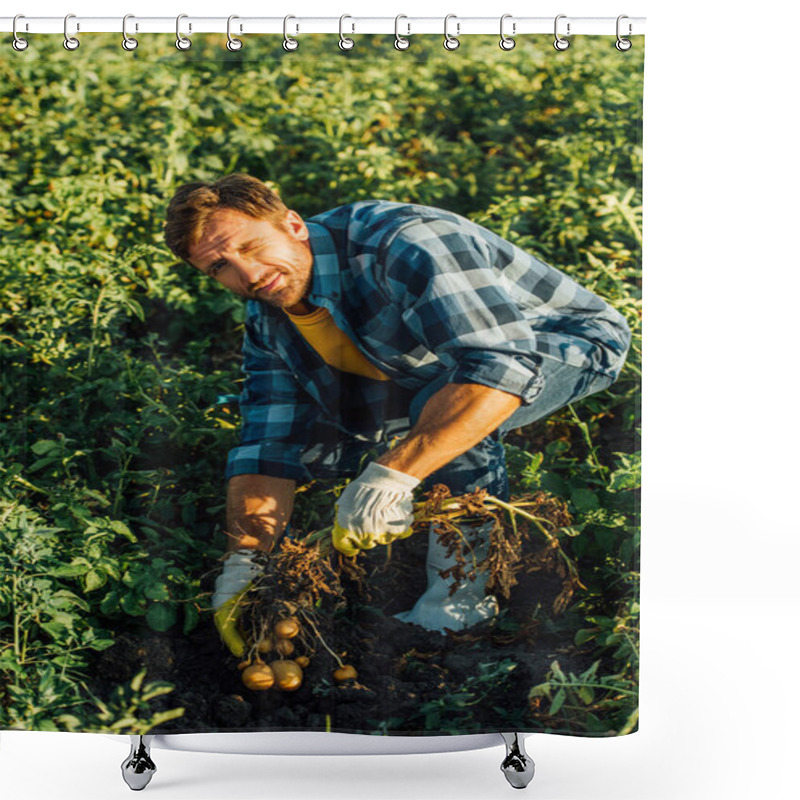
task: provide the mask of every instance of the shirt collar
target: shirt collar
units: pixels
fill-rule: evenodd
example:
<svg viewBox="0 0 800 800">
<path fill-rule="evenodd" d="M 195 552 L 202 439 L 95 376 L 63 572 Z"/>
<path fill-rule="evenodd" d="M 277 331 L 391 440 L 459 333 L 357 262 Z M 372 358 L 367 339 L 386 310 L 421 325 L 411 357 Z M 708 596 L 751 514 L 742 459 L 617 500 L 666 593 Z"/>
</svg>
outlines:
<svg viewBox="0 0 800 800">
<path fill-rule="evenodd" d="M 324 226 L 311 222 L 306 222 L 309 233 L 309 242 L 313 257 L 311 290 L 308 297 L 309 301 L 316 305 L 328 305 L 324 301 L 337 301 L 341 294 L 341 278 L 338 254 L 331 234 Z"/>
</svg>

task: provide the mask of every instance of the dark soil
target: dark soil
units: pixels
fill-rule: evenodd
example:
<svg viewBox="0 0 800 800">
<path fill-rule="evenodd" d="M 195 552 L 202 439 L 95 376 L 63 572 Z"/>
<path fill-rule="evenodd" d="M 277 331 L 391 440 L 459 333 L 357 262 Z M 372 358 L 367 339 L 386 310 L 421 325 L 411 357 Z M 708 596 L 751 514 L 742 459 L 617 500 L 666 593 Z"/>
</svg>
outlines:
<svg viewBox="0 0 800 800">
<path fill-rule="evenodd" d="M 154 711 L 184 707 L 184 715 L 151 731 L 157 733 L 294 730 L 427 735 L 543 729 L 544 722 L 527 698 L 531 687 L 544 681 L 551 662 L 557 658 L 564 672 L 582 672 L 594 659 L 571 644 L 573 632 L 554 632 L 552 606 L 563 585 L 558 575 L 540 572 L 522 576 L 507 598 L 500 598 L 501 617 L 460 634 L 444 635 L 393 619 L 392 614 L 411 608 L 425 587 L 426 537 L 416 535 L 393 544 L 390 562 L 383 546 L 358 556 L 367 576 L 361 583 L 341 578 L 347 603 L 326 620 L 324 637 L 329 647 L 358 669 L 358 678 L 338 685 L 331 676 L 338 663 L 323 647 L 317 647 L 297 692 L 252 692 L 243 686 L 236 661 L 221 644 L 209 614 L 190 634 L 157 634 L 147 630 L 131 630 L 117 637 L 115 645 L 97 656 L 96 678 L 108 693 L 146 667 L 146 681 L 164 680 L 176 686 L 173 692 L 150 702 Z M 213 576 L 205 589 L 213 589 Z"/>
</svg>

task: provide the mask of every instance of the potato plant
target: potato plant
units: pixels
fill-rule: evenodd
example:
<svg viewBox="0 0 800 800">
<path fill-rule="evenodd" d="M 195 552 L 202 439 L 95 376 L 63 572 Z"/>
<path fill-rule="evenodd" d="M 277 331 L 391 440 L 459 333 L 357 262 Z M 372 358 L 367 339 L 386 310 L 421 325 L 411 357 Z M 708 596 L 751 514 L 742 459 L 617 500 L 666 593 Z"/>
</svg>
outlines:
<svg viewBox="0 0 800 800">
<path fill-rule="evenodd" d="M 513 721 L 529 728 L 605 735 L 634 726 L 638 661 L 638 487 L 641 273 L 641 47 L 622 55 L 603 37 L 574 39 L 569 51 L 556 55 L 543 36 L 520 39 L 514 52 L 500 53 L 494 37 L 468 37 L 457 54 L 444 52 L 437 37 L 418 37 L 409 53 L 396 53 L 390 37 L 364 37 L 351 54 L 339 53 L 328 37 L 304 36 L 300 54 L 284 54 L 277 37 L 253 37 L 241 53 L 227 53 L 222 36 L 196 36 L 191 52 L 177 53 L 171 36 L 151 36 L 133 53 L 123 53 L 115 36 L 91 35 L 71 54 L 56 37 L 42 37 L 24 54 L 5 48 L 0 56 L 0 602 L 0 728 L 142 732 L 199 717 L 195 727 L 223 725 L 151 659 L 152 676 L 137 666 L 114 673 L 112 655 L 127 642 L 212 641 L 208 593 L 225 546 L 223 473 L 227 451 L 237 439 L 242 302 L 175 260 L 162 243 L 165 204 L 178 184 L 242 170 L 277 185 L 288 205 L 307 217 L 347 201 L 378 198 L 440 206 L 465 215 L 545 259 L 611 301 L 628 318 L 635 341 L 622 377 L 612 388 L 508 437 L 507 451 L 515 496 L 545 491 L 565 504 L 572 520 L 558 536 L 584 586 L 563 602 L 562 614 L 541 606 L 526 624 L 502 617 L 498 633 L 513 638 L 523 631 L 560 636 L 573 654 L 592 654 L 592 665 L 575 673 L 554 659 L 533 675 L 512 659 L 486 664 L 456 688 L 422 703 L 403 723 L 388 714 L 370 719 L 369 731 L 479 729 L 476 710 L 512 680 L 524 682 L 531 700 Z M 301 487 L 292 527 L 303 535 L 327 527 L 340 484 L 320 482 Z M 259 720 L 238 687 L 217 704 L 246 728 Z M 282 696 L 285 703 L 356 690 L 325 679 Z M 224 683 L 222 656 L 208 654 L 203 673 Z M 339 724 L 332 709 L 315 712 L 322 730 Z M 402 653 L 409 675 L 417 657 Z"/>
</svg>

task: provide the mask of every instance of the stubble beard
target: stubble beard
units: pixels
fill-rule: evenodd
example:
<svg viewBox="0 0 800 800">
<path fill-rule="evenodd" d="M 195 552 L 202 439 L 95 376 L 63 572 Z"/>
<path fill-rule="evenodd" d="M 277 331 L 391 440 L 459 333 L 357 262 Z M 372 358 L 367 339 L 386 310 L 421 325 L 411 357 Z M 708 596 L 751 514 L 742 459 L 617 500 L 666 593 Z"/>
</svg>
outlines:
<svg viewBox="0 0 800 800">
<path fill-rule="evenodd" d="M 288 276 L 284 274 L 286 284 L 277 294 L 269 295 L 263 295 L 258 291 L 250 292 L 248 295 L 249 299 L 253 299 L 266 304 L 274 308 L 283 309 L 295 305 L 303 299 L 307 294 L 310 287 L 310 279 L 304 282 L 296 276 Z"/>
</svg>

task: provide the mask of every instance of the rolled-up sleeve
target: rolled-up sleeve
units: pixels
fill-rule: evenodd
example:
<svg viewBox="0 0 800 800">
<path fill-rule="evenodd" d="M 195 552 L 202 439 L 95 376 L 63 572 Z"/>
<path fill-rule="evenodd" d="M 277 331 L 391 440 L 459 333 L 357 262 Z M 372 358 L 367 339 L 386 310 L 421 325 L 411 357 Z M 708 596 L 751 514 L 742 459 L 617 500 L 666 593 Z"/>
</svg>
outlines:
<svg viewBox="0 0 800 800">
<path fill-rule="evenodd" d="M 436 356 L 451 374 L 450 382 L 480 384 L 519 396 L 524 404 L 532 402 L 542 389 L 544 381 L 540 367 L 541 358 L 536 352 L 536 340 L 530 325 L 495 273 L 487 244 L 445 220 L 437 220 L 406 227 L 395 236 L 386 254 L 387 286 L 391 300 L 403 308 L 403 322 L 416 339 Z"/>
<path fill-rule="evenodd" d="M 294 376 L 277 354 L 264 347 L 253 327 L 248 322 L 243 343 L 245 383 L 240 400 L 242 423 L 240 444 L 229 451 L 225 480 L 240 474 L 258 474 L 306 482 L 310 476 L 301 462 L 301 455 L 308 442 L 308 433 L 317 411 L 311 398 L 300 386 Z"/>
</svg>

